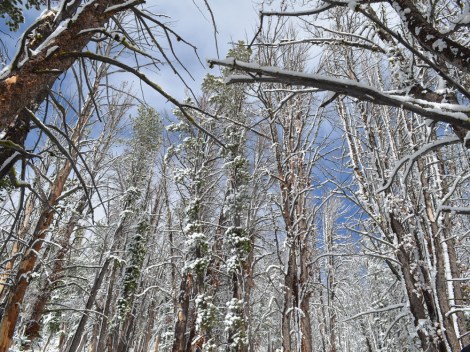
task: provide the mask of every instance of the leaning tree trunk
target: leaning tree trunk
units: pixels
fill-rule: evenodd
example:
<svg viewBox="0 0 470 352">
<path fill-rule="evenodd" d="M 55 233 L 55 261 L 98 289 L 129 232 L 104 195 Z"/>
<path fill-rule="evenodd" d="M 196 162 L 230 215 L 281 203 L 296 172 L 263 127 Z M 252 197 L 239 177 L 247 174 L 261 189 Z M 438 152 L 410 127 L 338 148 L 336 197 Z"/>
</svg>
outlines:
<svg viewBox="0 0 470 352">
<path fill-rule="evenodd" d="M 105 275 L 111 262 L 111 258 L 107 258 L 104 263 L 100 271 L 96 276 L 88 298 L 85 308 L 86 313 L 82 315 L 73 337 L 68 348 L 67 352 L 75 352 L 79 350 L 80 345 L 87 321 L 89 316 L 88 312 L 92 309 L 95 302 L 96 297 L 100 288 Z"/>
<path fill-rule="evenodd" d="M 30 344 L 39 336 L 40 328 L 40 321 L 43 315 L 46 304 L 49 302 L 55 284 L 60 278 L 62 269 L 65 264 L 65 257 L 69 251 L 70 246 L 69 241 L 78 222 L 88 203 L 88 194 L 84 194 L 77 204 L 76 210 L 69 220 L 68 224 L 59 233 L 59 237 L 58 241 L 61 246 L 55 256 L 50 276 L 45 282 L 39 294 L 34 301 L 31 314 L 26 326 L 25 333 L 28 342 L 24 347 L 29 348 Z M 75 146 L 85 133 L 85 127 L 92 115 L 94 108 L 94 97 L 98 95 L 99 85 L 106 72 L 106 65 L 101 64 L 97 70 L 95 78 L 79 116 L 79 120 L 74 130 L 72 139 Z M 75 151 L 72 155 L 74 159 L 78 159 Z M 90 176 L 94 178 L 96 171 Z M 109 144 L 105 142 L 105 147 Z M 98 160 L 102 159 L 98 156 Z M 66 172 L 70 173 L 70 169 Z"/>
<path fill-rule="evenodd" d="M 62 193 L 66 181 L 72 168 L 71 164 L 68 160 L 65 166 L 61 169 L 52 187 L 47 202 L 43 206 L 39 219 L 25 254 L 19 264 L 19 268 L 7 301 L 2 319 L 0 323 L 0 352 L 8 352 L 13 337 L 21 306 L 29 284 L 29 276 L 32 272 L 37 260 L 38 254 L 42 248 L 44 238 L 53 220 L 55 212 L 54 209 L 58 198 Z"/>
<path fill-rule="evenodd" d="M 26 205 L 23 212 L 24 216 L 23 220 L 17 235 L 18 240 L 14 243 L 11 251 L 10 252 L 10 259 L 5 265 L 4 271 L 5 273 L 0 276 L 0 299 L 2 300 L 8 290 L 6 289 L 15 261 L 20 249 L 20 241 L 23 241 L 27 232 L 31 229 L 31 217 L 34 209 L 35 201 L 35 197 L 31 194 L 26 201 Z"/>
<path fill-rule="evenodd" d="M 87 205 L 87 197 L 84 196 L 79 202 L 77 208 L 64 229 L 58 242 L 60 248 L 53 258 L 53 264 L 48 278 L 42 286 L 32 305 L 32 310 L 28 320 L 27 321 L 24 335 L 28 342 L 22 347 L 28 349 L 36 338 L 40 337 L 41 324 L 40 324 L 46 305 L 50 300 L 54 287 L 61 277 L 63 268 L 66 262 L 65 259 L 70 247 L 70 239 L 81 216 Z"/>
<path fill-rule="evenodd" d="M 5 307 L 4 314 L 0 323 L 0 352 L 6 352 L 11 343 L 18 318 L 20 308 L 27 289 L 29 285 L 29 276 L 35 266 L 39 253 L 42 248 L 44 239 L 53 221 L 55 212 L 55 207 L 64 189 L 65 184 L 73 168 L 73 164 L 78 156 L 76 151 L 71 153 L 71 160 L 67 160 L 59 171 L 51 187 L 47 201 L 43 205 L 35 228 L 25 254 L 19 263 L 19 267 L 12 290 L 11 290 Z M 75 127 L 71 136 L 71 141 L 76 146 L 85 133 L 85 128 L 91 117 L 93 109 L 92 99 L 89 97 L 80 114 L 79 119 Z"/>
</svg>

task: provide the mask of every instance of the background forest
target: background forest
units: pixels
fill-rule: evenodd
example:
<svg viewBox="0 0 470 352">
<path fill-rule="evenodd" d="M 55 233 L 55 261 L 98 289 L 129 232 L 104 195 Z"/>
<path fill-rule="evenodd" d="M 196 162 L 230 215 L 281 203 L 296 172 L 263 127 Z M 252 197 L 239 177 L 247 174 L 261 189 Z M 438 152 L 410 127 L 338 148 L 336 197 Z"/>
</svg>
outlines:
<svg viewBox="0 0 470 352">
<path fill-rule="evenodd" d="M 0 351 L 120 352 L 197 351 L 459 351 L 470 342 L 470 203 L 469 198 L 470 164 L 470 1 L 450 0 L 379 1 L 293 0 L 252 2 L 260 17 L 245 39 L 223 44 L 217 40 L 220 18 L 209 0 L 192 2 L 193 20 L 209 22 L 213 32 L 199 33 L 225 57 L 200 61 L 198 47 L 174 29 L 172 13 L 162 13 L 140 0 L 99 0 L 23 1 L 1 1 L 0 144 Z M 202 67 L 205 75 L 201 83 L 197 79 Z"/>
</svg>

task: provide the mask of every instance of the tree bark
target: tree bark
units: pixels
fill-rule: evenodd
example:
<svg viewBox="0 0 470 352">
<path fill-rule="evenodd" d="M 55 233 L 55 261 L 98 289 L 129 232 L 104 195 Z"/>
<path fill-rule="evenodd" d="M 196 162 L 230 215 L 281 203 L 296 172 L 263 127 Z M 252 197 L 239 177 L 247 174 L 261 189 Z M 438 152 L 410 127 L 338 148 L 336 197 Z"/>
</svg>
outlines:
<svg viewBox="0 0 470 352">
<path fill-rule="evenodd" d="M 409 302 L 409 306 L 414 320 L 414 324 L 417 329 L 417 333 L 420 340 L 423 351 L 428 351 L 433 352 L 437 351 L 442 352 L 446 351 L 445 347 L 441 344 L 435 346 L 424 331 L 420 328 L 420 321 L 427 321 L 433 314 L 434 309 L 432 299 L 430 302 L 428 297 L 423 299 L 418 295 L 421 293 L 416 290 L 416 281 L 413 276 L 413 272 L 408 255 L 402 245 L 397 252 L 397 258 L 401 264 L 401 271 L 404 279 L 404 283 Z M 395 233 L 400 244 L 406 235 L 406 231 L 402 224 L 397 220 L 393 214 L 390 214 L 390 223 L 392 231 Z M 430 310 L 429 314 L 426 308 Z M 427 307 L 423 304 L 426 302 Z"/>
<path fill-rule="evenodd" d="M 184 352 L 186 347 L 186 340 L 185 336 L 189 313 L 189 306 L 191 293 L 191 289 L 193 282 L 192 275 L 188 273 L 184 275 L 181 281 L 180 287 L 180 291 L 178 301 L 178 307 L 177 314 L 174 331 L 174 340 L 172 350 L 172 352 Z"/>
<path fill-rule="evenodd" d="M 88 318 L 88 313 L 93 307 L 97 295 L 104 277 L 111 262 L 111 259 L 107 258 L 105 261 L 100 271 L 97 275 L 91 290 L 85 307 L 86 313 L 82 315 L 77 328 L 67 351 L 68 352 L 76 352 L 78 349 L 82 338 Z"/>
<path fill-rule="evenodd" d="M 111 314 L 111 304 L 114 298 L 115 298 L 113 294 L 115 285 L 117 270 L 117 265 L 113 264 L 108 285 L 105 304 L 103 312 L 103 316 L 101 320 L 101 324 L 100 329 L 99 338 L 96 351 L 95 352 L 105 351 L 106 344 L 108 335 L 108 324 L 109 326 L 108 320 Z"/>
<path fill-rule="evenodd" d="M 71 164 L 68 160 L 59 172 L 58 176 L 55 180 L 50 192 L 47 203 L 43 205 L 43 209 L 40 214 L 39 219 L 25 254 L 20 262 L 18 271 L 11 291 L 8 298 L 0 325 L 0 352 L 7 352 L 10 346 L 13 336 L 21 306 L 24 296 L 29 285 L 29 276 L 33 270 L 47 232 L 53 220 L 55 212 L 53 207 L 56 205 L 58 197 L 62 194 L 63 188 L 72 168 Z"/>
<path fill-rule="evenodd" d="M 65 264 L 65 258 L 70 248 L 70 239 L 81 216 L 87 205 L 87 198 L 85 197 L 79 201 L 75 214 L 72 215 L 59 240 L 60 248 L 53 258 L 54 262 L 51 269 L 49 278 L 44 283 L 32 306 L 32 311 L 26 325 L 24 335 L 27 339 L 28 343 L 24 348 L 28 348 L 33 341 L 40 336 L 41 325 L 40 324 L 46 305 L 50 300 L 55 285 L 62 275 L 62 270 Z"/>
<path fill-rule="evenodd" d="M 447 62 L 468 74 L 470 71 L 470 48 L 467 46 L 463 46 L 457 42 L 453 41 L 450 36 L 441 33 L 430 23 L 426 19 L 419 11 L 413 2 L 406 0 L 388 0 L 389 3 L 396 9 L 400 16 L 403 16 L 403 22 L 410 32 L 419 42 L 425 49 Z M 435 43 L 444 43 L 439 45 Z"/>
<path fill-rule="evenodd" d="M 33 110 L 47 95 L 49 90 L 60 75 L 70 68 L 77 58 L 62 55 L 71 52 L 78 52 L 82 51 L 94 35 L 93 29 L 102 28 L 113 15 L 124 10 L 143 2 L 139 0 L 129 3 L 124 0 L 95 0 L 84 3 L 78 2 L 81 6 L 80 11 L 75 10 L 70 13 L 64 10 L 58 21 L 54 21 L 54 16 L 44 17 L 43 20 L 48 22 L 49 29 L 41 43 L 31 41 L 21 48 L 22 54 L 14 60 L 11 68 L 0 77 L 0 129 L 6 128 L 15 121 L 16 116 L 25 108 Z M 30 55 L 29 49 L 35 48 L 34 54 Z"/>
<path fill-rule="evenodd" d="M 6 263 L 4 271 L 6 273 L 0 276 L 0 299 L 3 300 L 6 290 L 7 285 L 4 285 L 4 283 L 8 284 L 12 269 L 16 260 L 16 256 L 19 252 L 20 248 L 20 244 L 17 240 L 13 245 L 12 249 L 10 253 L 10 260 Z M 33 213 L 35 203 L 35 199 L 33 195 L 30 195 L 26 201 L 26 205 L 24 209 L 24 217 L 20 228 L 17 236 L 19 240 L 24 240 L 26 233 L 30 230 L 31 226 L 31 217 Z"/>
</svg>

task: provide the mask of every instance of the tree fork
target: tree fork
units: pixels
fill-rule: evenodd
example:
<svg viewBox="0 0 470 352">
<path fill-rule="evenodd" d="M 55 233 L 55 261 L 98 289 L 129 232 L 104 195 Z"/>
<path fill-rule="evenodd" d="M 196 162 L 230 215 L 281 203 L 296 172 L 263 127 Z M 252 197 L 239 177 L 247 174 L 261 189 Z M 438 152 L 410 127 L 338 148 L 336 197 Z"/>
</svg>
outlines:
<svg viewBox="0 0 470 352">
<path fill-rule="evenodd" d="M 76 57 L 64 57 L 58 54 L 63 52 L 82 51 L 91 40 L 95 32 L 91 29 L 102 27 L 116 13 L 143 2 L 143 0 L 137 0 L 130 3 L 124 0 L 96 0 L 83 4 L 80 10 L 75 6 L 70 7 L 65 6 L 63 11 L 56 16 L 61 20 L 51 24 L 52 28 L 48 36 L 39 44 L 23 43 L 26 47 L 21 48 L 11 65 L 6 67 L 0 74 L 0 130 L 8 130 L 13 136 L 17 136 L 24 141 L 29 131 L 29 119 L 24 120 L 24 108 L 30 109 L 34 112 L 46 97 L 51 87 L 61 74 L 68 70 L 76 60 Z M 30 57 L 28 53 L 31 46 L 38 47 Z M 7 159 L 1 154 L 6 151 L 0 151 L 0 163 Z M 75 10 L 71 14 L 70 9 Z"/>
</svg>

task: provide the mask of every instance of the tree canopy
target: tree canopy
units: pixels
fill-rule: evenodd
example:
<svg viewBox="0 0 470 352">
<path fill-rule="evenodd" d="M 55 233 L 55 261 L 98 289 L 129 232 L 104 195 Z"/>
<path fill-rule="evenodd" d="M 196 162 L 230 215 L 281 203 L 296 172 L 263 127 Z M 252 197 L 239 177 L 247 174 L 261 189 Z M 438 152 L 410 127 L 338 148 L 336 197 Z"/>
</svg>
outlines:
<svg viewBox="0 0 470 352">
<path fill-rule="evenodd" d="M 470 157 L 469 2 L 424 0 L 342 1 L 330 0 L 253 2 L 260 19 L 247 41 L 237 39 L 225 46 L 216 41 L 222 22 L 233 14 L 216 13 L 208 0 L 191 3 L 213 30 L 199 35 L 215 39 L 216 50 L 230 46 L 224 58 L 209 58 L 206 76 L 197 88 L 186 80 L 193 78 L 193 67 L 177 48 L 189 49 L 193 61 L 201 66 L 196 46 L 175 28 L 169 13 L 159 13 L 140 0 L 64 0 L 55 4 L 15 0 L 0 3 L 0 12 L 10 31 L 18 30 L 26 8 L 44 11 L 23 30 L 15 56 L 0 71 L 0 351 L 121 352 L 170 351 L 425 351 L 452 352 L 470 344 L 470 260 Z M 187 99 L 177 100 L 162 84 L 166 70 L 186 89 Z"/>
</svg>

